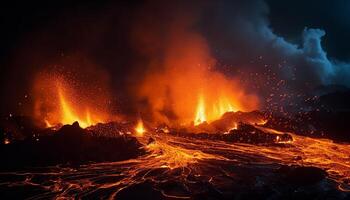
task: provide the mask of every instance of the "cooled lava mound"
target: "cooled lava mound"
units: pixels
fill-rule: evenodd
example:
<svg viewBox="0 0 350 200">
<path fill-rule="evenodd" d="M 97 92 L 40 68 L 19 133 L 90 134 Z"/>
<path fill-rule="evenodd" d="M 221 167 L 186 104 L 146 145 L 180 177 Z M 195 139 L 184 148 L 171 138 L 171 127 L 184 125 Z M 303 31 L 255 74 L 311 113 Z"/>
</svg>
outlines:
<svg viewBox="0 0 350 200">
<path fill-rule="evenodd" d="M 116 133 L 112 137 L 110 136 L 100 135 L 98 129 L 82 129 L 77 121 L 71 125 L 65 125 L 56 131 L 51 129 L 39 129 L 34 131 L 32 137 L 26 137 L 22 140 L 14 141 L 9 144 L 4 144 L 0 145 L 0 153 L 3 160 L 1 167 L 3 169 L 39 166 L 47 166 L 59 164 L 70 164 L 74 165 L 85 164 L 89 162 L 95 162 L 118 161 L 134 158 L 145 153 L 141 148 L 142 145 L 138 142 L 136 138 L 129 135 Z M 108 125 L 103 126 L 108 128 Z"/>
</svg>

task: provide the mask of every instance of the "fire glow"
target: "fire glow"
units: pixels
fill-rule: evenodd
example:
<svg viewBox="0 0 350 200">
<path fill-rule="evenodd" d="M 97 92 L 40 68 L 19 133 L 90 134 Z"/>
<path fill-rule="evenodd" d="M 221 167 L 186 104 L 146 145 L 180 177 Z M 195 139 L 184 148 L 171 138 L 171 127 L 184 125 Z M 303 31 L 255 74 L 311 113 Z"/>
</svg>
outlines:
<svg viewBox="0 0 350 200">
<path fill-rule="evenodd" d="M 205 122 L 210 123 L 221 118 L 227 112 L 233 112 L 240 111 L 247 112 L 259 109 L 259 97 L 247 88 L 247 85 L 240 81 L 240 77 L 234 72 L 227 73 L 221 69 L 216 60 L 211 54 L 207 41 L 199 34 L 192 29 L 192 21 L 180 20 L 169 25 L 169 32 L 162 33 L 167 42 L 155 38 L 144 38 L 148 35 L 153 35 L 153 29 L 142 30 L 134 29 L 138 33 L 146 33 L 141 35 L 135 34 L 135 45 L 142 47 L 152 42 L 161 49 L 161 59 L 150 51 L 140 50 L 150 61 L 150 66 L 141 66 L 147 70 L 136 76 L 132 87 L 125 86 L 126 93 L 115 92 L 112 99 L 108 83 L 102 81 L 109 79 L 110 73 L 99 75 L 100 66 L 94 66 L 92 71 L 87 63 L 78 63 L 81 68 L 77 66 L 74 60 L 64 64 L 67 68 L 58 72 L 42 72 L 35 83 L 35 116 L 49 127 L 59 124 L 70 124 L 77 120 L 82 127 L 87 127 L 97 123 L 109 121 L 112 116 L 122 114 L 130 119 L 135 119 L 132 113 L 140 112 L 144 114 L 144 120 L 155 125 L 165 124 L 169 126 L 198 125 Z M 133 105 L 127 105 L 134 112 L 117 114 L 111 112 L 110 100 L 121 95 Z M 126 105 L 115 105 L 113 109 L 118 109 Z M 66 69 L 75 69 L 73 73 Z"/>
<path fill-rule="evenodd" d="M 136 92 L 137 96 L 143 103 L 146 98 L 150 108 L 142 112 L 152 115 L 153 120 L 160 124 L 176 125 L 191 124 L 197 125 L 205 122 L 209 123 L 220 118 L 225 112 L 240 111 L 248 112 L 259 108 L 259 98 L 251 91 L 249 91 L 234 72 L 227 74 L 220 70 L 216 60 L 212 56 L 206 40 L 198 33 L 191 31 L 191 22 L 185 21 L 180 21 L 170 26 L 171 33 L 165 34 L 167 43 L 160 43 L 158 40 L 150 41 L 164 48 L 162 62 L 160 62 L 158 57 L 151 57 L 152 63 L 141 82 Z M 145 35 L 140 36 L 138 35 L 141 42 L 140 46 L 145 46 L 142 44 Z M 146 31 L 142 29 L 139 33 Z"/>
<path fill-rule="evenodd" d="M 137 124 L 135 128 L 135 129 L 137 136 L 143 136 L 143 135 L 146 131 L 145 127 L 144 129 L 143 121 L 140 119 L 139 119 Z"/>
<path fill-rule="evenodd" d="M 110 115 L 107 111 L 104 101 L 96 97 L 92 98 L 92 97 L 83 93 L 88 91 L 84 91 L 76 89 L 73 84 L 69 84 L 69 81 L 62 76 L 55 74 L 45 73 L 40 75 L 40 78 L 35 83 L 34 90 L 36 95 L 35 98 L 35 102 L 34 113 L 37 118 L 45 123 L 46 127 L 53 127 L 78 122 L 81 127 L 84 128 L 100 123 L 106 122 L 110 119 Z M 107 97 L 102 94 L 103 98 Z"/>
<path fill-rule="evenodd" d="M 232 105 L 225 97 L 221 98 L 216 102 L 213 104 L 211 109 L 207 108 L 205 103 L 205 99 L 203 95 L 200 95 L 198 102 L 196 113 L 196 116 L 194 120 L 194 125 L 198 125 L 205 122 L 210 122 L 214 120 L 219 119 L 224 113 L 229 112 L 233 112 L 237 111 Z"/>
<path fill-rule="evenodd" d="M 91 116 L 89 109 L 90 108 L 86 108 L 85 116 L 81 115 L 77 115 L 73 110 L 66 98 L 60 84 L 58 84 L 58 94 L 60 107 L 61 113 L 61 120 L 60 120 L 62 124 L 70 124 L 76 121 L 78 121 L 80 125 L 80 126 L 84 128 L 98 123 L 103 121 L 99 119 L 97 115 Z"/>
</svg>

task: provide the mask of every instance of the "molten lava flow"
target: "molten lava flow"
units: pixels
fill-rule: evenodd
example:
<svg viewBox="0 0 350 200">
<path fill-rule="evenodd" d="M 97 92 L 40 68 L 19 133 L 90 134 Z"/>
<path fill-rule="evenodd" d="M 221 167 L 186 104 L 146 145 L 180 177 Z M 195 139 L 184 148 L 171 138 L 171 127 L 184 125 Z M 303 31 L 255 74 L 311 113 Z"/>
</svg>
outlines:
<svg viewBox="0 0 350 200">
<path fill-rule="evenodd" d="M 147 149 L 151 151 L 155 156 L 157 160 L 157 165 L 160 165 L 160 168 L 167 168 L 171 170 L 174 169 L 187 167 L 192 164 L 195 164 L 202 160 L 207 159 L 223 158 L 220 156 L 216 156 L 204 153 L 200 150 L 196 149 L 187 149 L 180 146 L 174 145 L 170 143 L 173 138 L 167 137 L 160 138 L 156 137 L 156 142 L 147 145 Z"/>
<path fill-rule="evenodd" d="M 269 120 L 263 119 L 258 122 L 256 122 L 256 124 L 261 126 L 266 124 L 268 121 Z"/>
<path fill-rule="evenodd" d="M 137 136 L 143 136 L 143 135 L 146 131 L 145 127 L 144 129 L 143 121 L 141 119 L 139 120 L 138 121 L 138 122 L 136 126 L 135 130 L 137 134 Z"/>
</svg>

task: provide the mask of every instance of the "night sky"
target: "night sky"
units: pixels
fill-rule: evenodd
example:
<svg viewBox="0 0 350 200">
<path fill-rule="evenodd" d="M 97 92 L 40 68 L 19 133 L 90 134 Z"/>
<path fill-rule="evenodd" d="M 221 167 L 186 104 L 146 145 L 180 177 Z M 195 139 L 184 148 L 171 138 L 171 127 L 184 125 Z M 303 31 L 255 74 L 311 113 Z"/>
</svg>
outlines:
<svg viewBox="0 0 350 200">
<path fill-rule="evenodd" d="M 54 65 L 65 65 L 69 68 L 88 62 L 101 67 L 111 75 L 111 85 L 118 94 L 115 98 L 122 104 L 129 101 L 129 86 L 137 83 L 147 69 L 146 64 L 150 58 L 139 50 L 140 44 L 135 44 L 134 35 L 135 26 L 143 26 L 144 20 L 143 16 L 147 16 L 157 28 L 151 27 L 146 32 L 160 40 L 164 34 L 168 33 L 168 22 L 181 17 L 187 13 L 195 13 L 193 29 L 206 39 L 214 57 L 219 63 L 217 67 L 229 75 L 240 69 L 262 73 L 264 65 L 271 66 L 271 70 L 281 79 L 290 79 L 290 85 L 284 89 L 291 93 L 309 90 L 318 86 L 336 84 L 350 86 L 350 15 L 350 2 L 346 0 L 311 0 L 307 1 L 297 0 L 249 0 L 245 1 L 176 1 L 167 4 L 160 1 L 128 1 L 90 2 L 86 1 L 14 2 L 1 5 L 0 60 L 0 92 L 2 96 L 0 114 L 5 115 L 12 113 L 22 113 L 22 107 L 30 106 L 31 79 L 38 70 Z M 261 91 L 252 87 L 261 96 L 267 95 L 266 90 Z M 292 78 L 288 71 L 297 67 Z M 281 70 L 278 65 L 286 65 L 286 69 Z M 159 52 L 158 57 L 163 57 Z"/>
</svg>

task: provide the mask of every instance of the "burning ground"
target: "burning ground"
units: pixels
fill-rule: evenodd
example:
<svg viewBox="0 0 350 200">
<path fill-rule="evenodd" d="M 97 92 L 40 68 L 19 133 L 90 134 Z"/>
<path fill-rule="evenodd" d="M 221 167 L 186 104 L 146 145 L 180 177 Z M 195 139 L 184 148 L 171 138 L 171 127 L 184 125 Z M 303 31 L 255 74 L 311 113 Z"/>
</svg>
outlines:
<svg viewBox="0 0 350 200">
<path fill-rule="evenodd" d="M 131 199 L 135 198 L 152 199 L 193 199 L 264 198 L 278 199 L 283 198 L 348 198 L 350 170 L 349 160 L 350 146 L 327 139 L 306 137 L 292 132 L 278 131 L 281 127 L 272 127 L 268 125 L 271 119 L 265 119 L 263 113 L 228 112 L 215 122 L 181 127 L 159 126 L 155 127 L 141 120 L 134 123 L 118 122 L 102 123 L 82 129 L 77 122 L 72 125 L 58 126 L 43 129 L 29 126 L 28 119 L 11 118 L 6 121 L 19 128 L 18 136 L 21 132 L 31 135 L 21 135 L 22 139 L 6 138 L 8 142 L 0 147 L 3 161 L 0 177 L 3 197 L 40 199 L 53 198 L 104 198 Z M 228 124 L 237 124 L 223 133 Z"/>
</svg>

